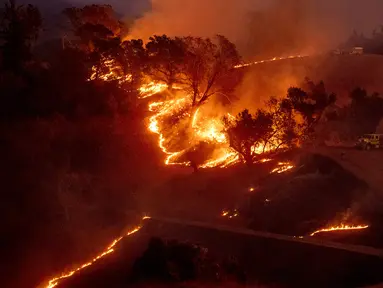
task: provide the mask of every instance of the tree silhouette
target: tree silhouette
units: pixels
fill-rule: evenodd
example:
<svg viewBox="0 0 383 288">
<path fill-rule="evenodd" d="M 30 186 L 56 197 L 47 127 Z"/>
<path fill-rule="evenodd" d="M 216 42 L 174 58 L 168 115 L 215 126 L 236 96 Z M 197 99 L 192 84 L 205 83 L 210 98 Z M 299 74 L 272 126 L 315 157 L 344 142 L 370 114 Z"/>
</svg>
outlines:
<svg viewBox="0 0 383 288">
<path fill-rule="evenodd" d="M 194 110 L 207 101 L 212 95 L 219 94 L 225 95 L 230 93 L 235 88 L 226 86 L 227 78 L 226 78 L 235 65 L 239 64 L 240 60 L 240 57 L 236 49 L 235 45 L 223 36 L 217 35 L 213 40 L 196 37 L 187 37 L 183 39 L 186 44 L 187 53 L 184 65 L 185 83 L 192 96 L 192 106 Z"/>
<path fill-rule="evenodd" d="M 141 83 L 142 77 L 143 79 L 143 74 L 146 69 L 148 62 L 147 53 L 142 40 L 140 39 L 136 40 L 124 41 L 121 45 L 121 52 L 116 59 L 121 63 L 124 73 L 132 75 L 131 86 L 134 88 L 138 88 Z"/>
<path fill-rule="evenodd" d="M 262 144 L 265 139 L 273 132 L 272 125 L 273 124 L 272 115 L 259 109 L 254 116 L 250 114 L 248 110 L 245 110 L 238 115 L 233 124 L 226 118 L 224 119 L 227 127 L 226 132 L 229 138 L 230 146 L 242 156 L 246 164 L 250 166 L 255 161 L 258 156 L 254 148 L 255 147 Z"/>
<path fill-rule="evenodd" d="M 380 120 L 383 116 L 383 98 L 379 94 L 375 93 L 368 95 L 367 91 L 357 86 L 350 94 L 351 102 L 350 106 L 351 114 L 351 122 L 354 128 L 358 134 L 374 133 L 378 125 Z"/>
<path fill-rule="evenodd" d="M 286 105 L 285 99 L 278 99 L 274 97 L 270 97 L 270 98 L 265 104 L 267 112 L 271 115 L 272 119 L 272 123 L 273 132 L 265 135 L 266 137 L 263 144 L 263 151 L 264 153 L 266 148 L 272 148 L 273 150 L 277 150 L 282 147 L 287 147 L 291 148 L 297 145 L 298 140 L 300 135 L 300 128 L 295 118 L 294 112 L 289 105 Z"/>
<path fill-rule="evenodd" d="M 146 48 L 148 57 L 148 66 L 146 72 L 153 80 L 160 81 L 166 83 L 171 90 L 173 85 L 180 82 L 180 76 L 182 69 L 182 65 L 184 61 L 185 57 L 185 47 L 184 43 L 181 38 L 171 38 L 165 35 L 159 36 L 155 35 L 150 37 L 150 41 L 146 44 Z"/>
<path fill-rule="evenodd" d="M 285 107 L 290 107 L 301 114 L 305 121 L 308 130 L 312 129 L 313 125 L 318 122 L 321 118 L 324 111 L 327 106 L 336 102 L 336 95 L 332 93 L 330 94 L 326 91 L 324 83 L 322 81 L 317 84 L 307 78 L 306 78 L 302 88 L 294 87 L 289 88 L 287 94 L 287 98 L 284 102 Z"/>
<path fill-rule="evenodd" d="M 14 71 L 12 72 L 17 72 L 21 71 L 23 67 L 32 57 L 31 48 L 33 44 L 37 39 L 42 25 L 42 19 L 38 8 L 32 5 L 16 5 L 15 0 L 9 0 L 1 11 L 0 20 L 1 25 L 0 30 L 1 47 L 2 57 L 2 65 L 4 69 Z"/>
</svg>

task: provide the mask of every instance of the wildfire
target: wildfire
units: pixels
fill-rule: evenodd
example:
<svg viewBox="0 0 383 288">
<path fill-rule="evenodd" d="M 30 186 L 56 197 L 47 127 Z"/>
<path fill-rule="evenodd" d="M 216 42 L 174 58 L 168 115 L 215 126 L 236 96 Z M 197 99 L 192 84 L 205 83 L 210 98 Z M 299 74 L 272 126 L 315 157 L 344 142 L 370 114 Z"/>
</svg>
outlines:
<svg viewBox="0 0 383 288">
<path fill-rule="evenodd" d="M 48 283 L 44 288 L 52 288 L 58 285 L 61 281 L 62 280 L 68 278 L 72 276 L 76 273 L 80 271 L 89 266 L 93 265 L 95 262 L 109 254 L 115 251 L 114 248 L 118 242 L 120 242 L 123 238 L 131 235 L 139 231 L 142 227 L 140 224 L 139 226 L 137 226 L 133 229 L 129 231 L 123 236 L 117 238 L 105 249 L 99 254 L 89 261 L 74 269 L 68 272 L 61 274 L 61 275 L 51 279 Z M 151 217 L 147 216 L 146 216 L 141 219 L 143 220 L 148 219 Z"/>
<path fill-rule="evenodd" d="M 170 98 L 151 102 L 148 107 L 153 114 L 149 119 L 148 128 L 149 131 L 158 135 L 158 144 L 163 153 L 167 155 L 165 161 L 165 165 L 182 165 L 186 166 L 190 165 L 189 159 L 184 159 L 189 149 L 202 142 L 209 143 L 216 148 L 204 163 L 199 164 L 199 168 L 227 167 L 241 161 L 240 154 L 230 147 L 228 138 L 224 131 L 224 124 L 222 120 L 222 115 L 208 116 L 203 106 L 198 108 L 191 114 L 193 110 L 190 96 L 181 87 L 173 86 L 170 90 L 178 92 Z M 117 80 L 122 84 L 132 81 L 132 75 L 123 75 L 121 70 L 112 59 L 104 59 L 101 66 L 107 68 L 102 70 L 94 66 L 90 80 L 101 79 L 106 81 Z M 160 93 L 168 89 L 168 85 L 149 80 L 138 89 L 141 99 L 147 98 Z M 234 68 L 239 68 L 257 64 L 287 59 L 301 58 L 306 56 L 298 55 L 285 57 L 275 57 L 271 59 L 254 62 L 235 66 Z M 180 119 L 191 119 L 190 126 L 187 125 L 176 127 L 176 124 L 170 125 L 165 125 L 166 121 L 177 118 Z M 252 147 L 253 152 L 259 154 L 273 149 L 276 143 L 271 143 L 266 147 L 256 146 Z M 278 168 L 274 169 L 272 173 L 282 173 L 292 168 L 292 165 L 280 163 Z M 182 146 L 170 145 L 174 142 L 185 137 L 185 131 L 188 135 L 188 147 Z M 225 115 L 230 119 L 234 120 L 236 118 L 229 114 Z M 264 159 L 259 162 L 264 163 L 272 159 Z M 168 131 L 170 126 L 172 131 Z"/>
<path fill-rule="evenodd" d="M 234 68 L 241 68 L 250 66 L 265 63 L 272 62 L 280 60 L 284 60 L 291 59 L 301 58 L 308 57 L 307 55 L 290 55 L 292 56 L 282 57 L 275 57 L 270 59 L 262 60 L 257 61 L 249 63 L 241 64 L 234 66 Z"/>
<path fill-rule="evenodd" d="M 132 75 L 130 74 L 124 74 L 120 66 L 116 64 L 115 60 L 113 59 L 106 59 L 104 58 L 101 62 L 101 67 L 95 66 L 92 67 L 92 73 L 89 80 L 93 80 L 100 79 L 104 81 L 109 81 L 116 80 L 118 81 L 120 85 L 131 81 L 132 79 Z M 103 74 L 102 68 L 103 68 L 108 71 L 104 73 Z"/>
<path fill-rule="evenodd" d="M 279 162 L 277 167 L 271 171 L 271 174 L 276 173 L 280 174 L 290 170 L 294 168 L 295 166 L 288 162 Z"/>
<path fill-rule="evenodd" d="M 310 236 L 313 236 L 319 233 L 328 232 L 338 231 L 351 230 L 358 230 L 365 229 L 369 227 L 369 225 L 355 225 L 357 226 L 351 225 L 342 224 L 338 226 L 335 226 L 318 230 L 310 234 Z"/>
<path fill-rule="evenodd" d="M 162 83 L 157 83 L 152 81 L 148 83 L 143 85 L 139 88 L 140 96 L 141 94 L 141 99 L 147 98 L 159 93 L 160 93 L 167 89 L 167 85 Z"/>
</svg>

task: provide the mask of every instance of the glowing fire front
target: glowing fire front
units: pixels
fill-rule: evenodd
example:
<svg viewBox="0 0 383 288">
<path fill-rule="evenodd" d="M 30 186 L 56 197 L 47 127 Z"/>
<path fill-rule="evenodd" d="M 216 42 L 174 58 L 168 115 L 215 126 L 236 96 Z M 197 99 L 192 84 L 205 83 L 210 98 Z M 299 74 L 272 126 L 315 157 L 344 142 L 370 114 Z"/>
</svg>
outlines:
<svg viewBox="0 0 383 288">
<path fill-rule="evenodd" d="M 139 225 L 134 228 L 126 233 L 125 235 L 117 238 L 104 250 L 99 254 L 89 261 L 70 271 L 62 274 L 59 276 L 57 276 L 48 281 L 47 285 L 43 286 L 45 288 L 51 288 L 55 287 L 63 280 L 70 277 L 79 272 L 85 268 L 92 265 L 96 262 L 102 258 L 115 251 L 115 247 L 122 239 L 135 233 L 139 231 L 142 227 L 143 226 Z M 141 219 L 144 220 L 151 218 L 147 216 L 146 216 Z"/>
<path fill-rule="evenodd" d="M 271 171 L 271 173 L 275 173 L 280 174 L 288 171 L 294 168 L 295 166 L 292 164 L 288 162 L 279 162 L 277 167 Z"/>
<path fill-rule="evenodd" d="M 280 57 L 276 57 L 269 59 L 256 61 L 254 62 L 246 63 L 237 65 L 233 68 L 241 68 L 250 66 L 260 64 L 277 61 L 280 60 L 284 60 L 301 58 L 308 57 L 307 55 L 290 55 L 292 56 Z"/>
<path fill-rule="evenodd" d="M 149 103 L 148 110 L 154 114 L 149 118 L 148 129 L 149 131 L 158 135 L 158 144 L 163 153 L 167 155 L 165 161 L 165 165 L 179 165 L 188 166 L 191 164 L 190 153 L 200 143 L 207 143 L 215 149 L 202 161 L 198 161 L 198 168 L 226 167 L 240 162 L 241 158 L 238 152 L 231 148 L 229 144 L 229 140 L 224 132 L 224 124 L 221 117 L 225 116 L 232 120 L 236 118 L 228 113 L 225 115 L 210 115 L 203 105 L 195 110 L 191 102 L 192 97 L 185 92 L 181 87 L 172 87 L 172 93 L 168 92 L 168 86 L 164 83 L 153 82 L 149 79 L 138 89 L 141 99 L 149 98 L 154 95 L 159 95 L 166 92 L 171 97 L 157 97 L 166 99 L 153 101 Z M 94 68 L 90 80 L 101 79 L 107 81 L 114 80 L 118 80 L 120 84 L 126 83 L 132 81 L 132 75 L 122 75 L 115 62 L 109 59 L 105 59 L 102 66 L 107 68 L 105 71 L 99 68 Z M 285 57 L 277 57 L 246 64 L 237 65 L 233 68 L 239 68 L 269 62 L 280 60 L 300 58 L 306 56 L 297 55 Z M 274 149 L 274 144 L 265 148 L 253 146 L 253 152 L 259 154 Z M 292 168 L 292 164 L 283 167 L 279 167 L 272 173 L 282 173 Z"/>
<path fill-rule="evenodd" d="M 357 230 L 365 229 L 369 227 L 369 225 L 352 225 L 340 224 L 342 225 L 334 226 L 330 227 L 321 229 L 314 232 L 309 235 L 312 236 L 313 236 L 319 233 L 330 232 L 338 231 Z"/>
</svg>

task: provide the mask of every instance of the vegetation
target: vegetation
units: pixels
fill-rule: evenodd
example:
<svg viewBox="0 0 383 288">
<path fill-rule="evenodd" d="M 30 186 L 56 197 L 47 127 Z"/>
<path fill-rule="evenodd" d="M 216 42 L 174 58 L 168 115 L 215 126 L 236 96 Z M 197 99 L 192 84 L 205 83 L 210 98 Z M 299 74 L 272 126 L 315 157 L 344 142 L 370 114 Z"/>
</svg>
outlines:
<svg viewBox="0 0 383 288">
<path fill-rule="evenodd" d="M 81 8 L 68 8 L 63 11 L 67 25 L 60 38 L 47 43 L 39 38 L 44 28 L 43 17 L 35 5 L 17 5 L 14 0 L 9 0 L 0 11 L 0 115 L 1 171 L 5 179 L 2 187 L 5 192 L 1 207 L 2 219 L 9 219 L 4 225 L 9 235 L 16 235 L 9 241 L 15 244 L 14 250 L 18 251 L 25 244 L 17 242 L 21 239 L 31 240 L 35 248 L 43 246 L 61 252 L 61 246 L 51 247 L 59 237 L 63 243 L 78 247 L 80 243 L 94 243 L 88 233 L 72 232 L 99 230 L 118 221 L 120 210 L 136 209 L 137 193 L 143 183 L 151 183 L 146 167 L 159 165 L 156 149 L 151 146 L 153 141 L 147 141 L 143 120 L 147 111 L 137 104 L 139 96 L 138 88 L 149 79 L 165 83 L 170 91 L 182 85 L 191 97 L 188 111 L 178 111 L 181 116 L 174 114 L 173 118 L 192 117 L 195 111 L 214 97 L 224 105 L 236 99 L 235 91 L 241 78 L 233 67 L 241 62 L 241 58 L 234 44 L 220 34 L 213 38 L 187 37 L 170 37 L 166 35 L 153 35 L 146 44 L 142 39 L 124 40 L 128 29 L 118 18 L 110 5 L 88 5 Z M 231 147 L 240 153 L 247 165 L 252 165 L 270 146 L 277 151 L 282 148 L 291 148 L 311 137 L 327 110 L 336 100 L 335 95 L 327 92 L 324 83 L 307 80 L 299 87 L 291 87 L 284 98 L 270 98 L 262 109 L 252 112 L 244 110 L 234 119 L 225 118 L 226 130 Z M 383 114 L 383 100 L 378 94 L 369 95 L 362 88 L 352 92 L 347 118 L 361 133 L 372 132 L 378 124 Z M 184 249 L 191 255 L 185 263 L 178 263 L 180 256 L 174 256 L 171 260 L 177 262 L 177 272 L 158 270 L 178 280 L 195 277 L 194 249 L 177 245 L 177 249 Z M 195 171 L 212 151 L 211 143 L 201 142 L 185 154 Z M 62 265 L 63 261 L 48 257 L 42 270 Z M 167 251 L 174 249 L 160 243 L 161 247 Z M 177 119 L 170 119 L 169 126 L 177 124 Z M 5 260 L 12 259 L 13 253 L 9 252 Z M 194 266 L 185 273 L 183 266 Z M 92 251 L 92 247 L 84 246 L 85 251 Z M 113 77 L 105 77 L 112 71 Z M 174 138 L 183 138 L 181 133 Z M 123 80 L 130 75 L 130 81 Z M 61 234 L 57 237 L 58 226 Z M 180 139 L 186 143 L 190 139 Z M 75 255 L 64 255 L 69 258 Z"/>
</svg>

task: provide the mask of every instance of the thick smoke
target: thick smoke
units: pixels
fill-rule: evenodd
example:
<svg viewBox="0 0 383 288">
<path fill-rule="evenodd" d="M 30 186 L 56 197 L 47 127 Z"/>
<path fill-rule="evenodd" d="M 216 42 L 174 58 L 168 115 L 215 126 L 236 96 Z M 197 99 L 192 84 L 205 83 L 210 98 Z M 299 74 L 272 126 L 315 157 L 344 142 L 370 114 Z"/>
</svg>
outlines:
<svg viewBox="0 0 383 288">
<path fill-rule="evenodd" d="M 319 52 L 334 47 L 344 40 L 354 29 L 367 33 L 382 23 L 378 11 L 383 10 L 383 2 L 378 0 L 325 0 L 321 1 L 311 0 L 192 0 L 180 1 L 176 0 L 152 0 L 152 9 L 145 13 L 143 17 L 136 21 L 132 28 L 130 37 L 146 39 L 154 34 L 167 34 L 171 36 L 193 35 L 200 36 L 211 36 L 215 34 L 223 34 L 236 44 L 242 54 L 246 57 L 287 54 L 295 52 Z"/>
<path fill-rule="evenodd" d="M 224 35 L 234 42 L 243 58 L 248 61 L 300 54 L 311 55 L 323 53 L 335 48 L 353 33 L 354 29 L 367 35 L 371 33 L 373 29 L 383 23 L 378 12 L 383 10 L 383 0 L 325 0 L 321 1 L 309 0 L 151 0 L 152 8 L 136 21 L 131 28 L 129 38 L 136 38 L 147 39 L 154 34 L 166 34 L 170 36 L 185 36 L 189 35 L 206 37 L 210 37 L 216 34 Z M 288 87 L 301 83 L 306 75 L 316 81 L 323 80 L 328 83 L 326 75 L 332 75 L 331 65 L 321 65 L 321 59 L 308 58 L 310 59 L 285 61 L 280 63 L 261 65 L 245 75 L 244 81 L 237 91 L 240 101 L 234 108 L 240 110 L 246 107 L 252 109 L 259 107 L 270 96 L 284 96 Z"/>
<path fill-rule="evenodd" d="M 186 1 L 170 0 L 152 0 L 152 10 L 146 13 L 141 19 L 137 20 L 130 34 L 131 38 L 141 38 L 146 39 L 154 34 L 166 34 L 172 36 L 185 36 L 189 35 L 207 37 L 217 34 L 222 34 L 231 39 L 232 41 L 237 42 L 244 36 L 247 24 L 248 12 L 266 5 L 259 5 L 263 1 L 257 0 L 190 0 Z"/>
</svg>

